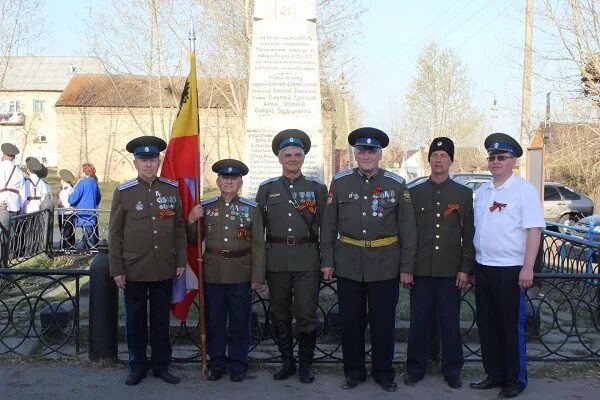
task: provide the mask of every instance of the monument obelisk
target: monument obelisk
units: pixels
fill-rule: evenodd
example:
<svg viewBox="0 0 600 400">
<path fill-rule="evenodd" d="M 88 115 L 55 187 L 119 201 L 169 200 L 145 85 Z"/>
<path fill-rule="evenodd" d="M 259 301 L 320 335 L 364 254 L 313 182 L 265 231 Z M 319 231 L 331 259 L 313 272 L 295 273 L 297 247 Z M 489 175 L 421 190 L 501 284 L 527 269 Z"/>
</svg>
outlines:
<svg viewBox="0 0 600 400">
<path fill-rule="evenodd" d="M 316 9 L 315 0 L 256 0 L 255 4 L 248 93 L 245 156 L 250 172 L 244 183 L 244 195 L 253 198 L 257 192 L 260 182 L 281 172 L 281 167 L 276 156 L 271 151 L 271 139 L 281 130 L 292 128 L 303 130 L 310 136 L 312 146 L 305 159 L 303 170 L 304 175 L 323 178 L 323 141 L 320 84 L 318 45 L 316 31 Z"/>
</svg>

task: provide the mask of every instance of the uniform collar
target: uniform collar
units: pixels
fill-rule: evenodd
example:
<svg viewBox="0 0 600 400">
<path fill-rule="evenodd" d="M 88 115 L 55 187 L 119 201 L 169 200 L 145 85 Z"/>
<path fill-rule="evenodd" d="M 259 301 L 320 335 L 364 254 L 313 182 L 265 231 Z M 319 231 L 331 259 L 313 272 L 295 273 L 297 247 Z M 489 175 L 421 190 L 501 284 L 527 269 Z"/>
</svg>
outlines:
<svg viewBox="0 0 600 400">
<path fill-rule="evenodd" d="M 361 170 L 361 169 L 357 167 L 356 170 L 356 171 L 360 177 L 361 176 L 364 179 L 372 179 L 379 175 L 381 168 L 378 168 L 375 172 L 371 177 L 367 177 L 366 173 Z"/>
<path fill-rule="evenodd" d="M 224 197 L 221 195 L 219 196 L 222 202 L 223 201 L 225 203 L 233 203 L 239 200 L 239 195 L 236 194 L 229 202 L 225 201 Z"/>
<path fill-rule="evenodd" d="M 304 176 L 301 172 L 300 175 L 293 180 L 293 181 L 290 179 L 282 175 L 282 178 L 284 182 L 292 184 L 297 182 L 305 178 L 304 177 Z"/>
<path fill-rule="evenodd" d="M 139 183 L 144 184 L 148 186 L 152 186 L 154 183 L 158 181 L 158 177 L 154 178 L 155 179 L 150 182 L 145 180 L 138 176 L 137 179 Z M 88 178 L 90 177 L 85 176 Z"/>
<path fill-rule="evenodd" d="M 445 181 L 441 183 L 437 183 L 430 179 L 432 178 L 430 176 L 428 180 L 427 180 L 431 186 L 438 188 L 443 187 L 449 184 L 450 180 L 451 180 L 449 175 Z"/>
</svg>

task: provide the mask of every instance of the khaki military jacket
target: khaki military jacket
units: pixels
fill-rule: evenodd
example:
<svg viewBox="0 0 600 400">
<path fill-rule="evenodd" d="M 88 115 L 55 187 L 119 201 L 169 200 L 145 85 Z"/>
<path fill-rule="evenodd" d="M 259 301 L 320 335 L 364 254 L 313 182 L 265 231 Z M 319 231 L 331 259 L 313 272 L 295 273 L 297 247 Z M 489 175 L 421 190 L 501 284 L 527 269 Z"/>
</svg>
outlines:
<svg viewBox="0 0 600 400">
<path fill-rule="evenodd" d="M 205 200 L 201 203 L 205 214 L 202 219 L 202 236 L 204 240 L 205 248 L 203 256 L 203 275 L 205 283 L 227 284 L 249 282 L 263 283 L 265 279 L 265 247 L 262 221 L 257 203 L 246 198 L 235 196 L 231 202 L 227 202 L 221 197 L 215 197 Z M 188 233 L 188 237 L 192 241 L 196 239 L 195 229 L 191 229 L 193 233 Z M 246 254 L 239 256 L 234 256 L 235 252 L 242 252 L 246 250 L 251 250 Z M 221 255 L 210 254 L 209 250 L 221 252 Z"/>
<path fill-rule="evenodd" d="M 327 196 L 327 188 L 322 182 L 315 178 L 305 176 L 301 175 L 292 181 L 282 176 L 269 179 L 260 184 L 256 199 L 261 209 L 267 238 L 267 272 L 289 272 L 318 271 L 321 267 L 318 240 L 320 225 Z M 289 243 L 272 243 L 268 237 L 286 238 Z M 301 238 L 315 237 L 313 242 L 297 244 Z M 307 224 L 301 215 L 306 218 Z"/>
<path fill-rule="evenodd" d="M 128 281 L 160 281 L 172 278 L 176 275 L 176 267 L 186 267 L 186 234 L 182 214 L 182 208 L 176 181 L 160 177 L 149 183 L 139 178 L 124 183 L 118 186 L 114 193 L 111 209 L 109 229 L 110 276 L 125 275 Z"/>
<path fill-rule="evenodd" d="M 438 184 L 428 180 L 409 189 L 411 196 L 417 222 L 418 244 L 415 275 L 437 277 L 455 277 L 459 271 L 471 274 L 473 270 L 474 252 L 473 238 L 474 234 L 473 193 L 471 189 L 449 179 L 442 184 Z"/>
<path fill-rule="evenodd" d="M 337 276 L 353 280 L 369 282 L 399 278 L 399 272 L 413 273 L 414 269 L 416 246 L 416 227 L 411 198 L 402 177 L 380 168 L 370 179 L 357 168 L 340 172 L 333 178 L 327 199 L 321 233 L 322 266 L 333 266 Z M 370 241 L 383 238 L 398 237 L 399 241 L 382 247 L 362 247 L 340 241 L 338 234 L 356 240 Z"/>
</svg>

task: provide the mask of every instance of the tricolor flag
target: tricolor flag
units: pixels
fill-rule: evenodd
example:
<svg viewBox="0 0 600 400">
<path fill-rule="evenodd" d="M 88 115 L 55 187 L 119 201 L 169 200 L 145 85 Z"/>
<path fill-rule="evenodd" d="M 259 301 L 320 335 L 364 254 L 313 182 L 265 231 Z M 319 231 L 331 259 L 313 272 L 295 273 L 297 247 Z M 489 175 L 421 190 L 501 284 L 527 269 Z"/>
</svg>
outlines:
<svg viewBox="0 0 600 400">
<path fill-rule="evenodd" d="M 200 179 L 201 173 L 199 149 L 199 126 L 195 52 L 191 51 L 190 56 L 190 72 L 185 84 L 181 97 L 179 110 L 174 124 L 162 167 L 161 176 L 179 181 L 179 188 L 183 209 L 183 216 L 185 222 L 190 211 L 198 202 L 196 198 L 196 182 Z M 199 272 L 198 251 L 197 244 L 187 244 L 187 266 L 184 276 L 178 279 L 174 279 L 173 294 L 171 310 L 174 317 L 180 320 L 186 320 L 190 306 L 193 302 L 198 292 Z"/>
</svg>

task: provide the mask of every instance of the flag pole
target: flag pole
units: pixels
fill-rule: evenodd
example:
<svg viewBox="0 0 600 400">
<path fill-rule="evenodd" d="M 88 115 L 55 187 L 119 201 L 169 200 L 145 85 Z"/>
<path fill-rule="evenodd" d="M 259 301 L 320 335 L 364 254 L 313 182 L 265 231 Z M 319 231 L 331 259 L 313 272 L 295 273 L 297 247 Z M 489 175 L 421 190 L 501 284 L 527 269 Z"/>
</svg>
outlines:
<svg viewBox="0 0 600 400">
<path fill-rule="evenodd" d="M 206 330 L 205 313 L 205 306 L 202 263 L 202 250 L 201 219 L 198 219 L 196 223 L 197 240 L 198 268 L 198 294 L 199 316 L 200 348 L 201 346 L 201 377 L 205 378 L 207 374 Z M 202 182 L 200 159 L 201 159 L 200 152 L 200 132 L 198 128 L 198 156 L 196 159 L 196 172 L 194 180 L 195 188 L 195 196 L 197 204 L 201 204 L 202 194 L 201 180 Z M 196 38 L 192 20 L 190 23 L 190 32 L 189 36 L 190 48 L 190 52 L 195 53 L 195 40 Z M 195 62 L 195 56 L 193 61 Z M 199 127 L 199 121 L 197 123 Z"/>
</svg>

